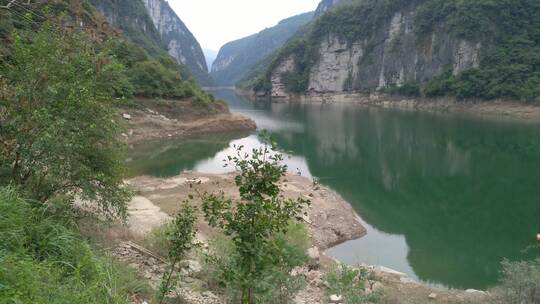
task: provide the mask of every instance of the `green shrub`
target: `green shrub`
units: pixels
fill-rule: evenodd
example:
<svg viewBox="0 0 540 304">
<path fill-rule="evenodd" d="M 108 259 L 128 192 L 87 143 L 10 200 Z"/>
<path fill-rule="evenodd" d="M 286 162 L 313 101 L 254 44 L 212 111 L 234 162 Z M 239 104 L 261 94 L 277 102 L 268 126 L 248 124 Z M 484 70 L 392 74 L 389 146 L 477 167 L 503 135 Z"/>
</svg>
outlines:
<svg viewBox="0 0 540 304">
<path fill-rule="evenodd" d="M 289 274 L 293 268 L 304 265 L 308 260 L 305 253 L 310 244 L 310 240 L 305 225 L 298 223 L 290 223 L 286 234 L 281 234 L 275 237 L 273 244 L 272 254 L 275 258 L 268 262 L 272 267 L 267 267 L 261 277 L 255 283 L 253 287 L 253 299 L 256 303 L 281 304 L 289 303 L 293 299 L 295 294 L 305 286 L 305 281 L 303 277 L 291 277 Z M 225 281 L 227 269 L 233 265 L 237 254 L 232 240 L 228 237 L 222 235 L 214 238 L 210 241 L 209 248 L 210 254 L 205 257 L 203 266 L 204 270 L 204 280 L 209 283 L 211 288 L 224 294 L 232 302 L 239 302 L 241 298 L 240 286 L 233 282 Z"/>
<path fill-rule="evenodd" d="M 378 303 L 382 295 L 382 290 L 376 290 L 366 295 L 366 290 L 370 290 L 374 282 L 374 274 L 365 268 L 354 268 L 341 264 L 336 266 L 327 273 L 325 279 L 328 284 L 327 291 L 328 295 L 341 295 L 343 298 L 343 303 L 346 304 L 374 303 Z"/>
<path fill-rule="evenodd" d="M 20 186 L 30 198 L 43 202 L 60 195 L 73 197 L 76 192 L 82 200 L 95 202 L 104 214 L 112 217 L 125 215 L 127 201 L 131 193 L 123 186 L 122 175 L 121 145 L 117 140 L 120 131 L 113 108 L 114 75 L 123 72 L 121 65 L 117 65 L 107 50 L 97 50 L 85 34 L 66 32 L 54 24 L 46 23 L 36 32 L 25 30 L 14 33 L 10 58 L 0 66 L 0 140 L 0 185 L 12 184 Z"/>
<path fill-rule="evenodd" d="M 234 181 L 240 193 L 240 199 L 235 201 L 225 197 L 223 192 L 217 194 L 213 193 L 206 193 L 201 196 L 205 219 L 211 227 L 223 229 L 224 234 L 230 237 L 234 245 L 234 252 L 226 263 L 221 264 L 223 282 L 239 292 L 239 301 L 244 304 L 251 304 L 260 301 L 259 297 L 261 284 L 270 271 L 277 271 L 286 277 L 294 266 L 289 263 L 293 259 L 288 255 L 295 249 L 279 237 L 288 233 L 288 223 L 299 218 L 304 207 L 310 202 L 302 198 L 288 199 L 282 196 L 279 186 L 279 181 L 285 176 L 287 167 L 282 164 L 284 158 L 283 154 L 271 152 L 277 149 L 274 141 L 261 147 L 252 149 L 251 153 L 243 151 L 243 146 L 238 146 L 236 156 L 229 156 L 227 165 L 234 166 L 239 172 Z"/>
<path fill-rule="evenodd" d="M 419 84 L 415 82 L 405 82 L 404 84 L 400 85 L 393 85 L 385 88 L 381 90 L 383 92 L 392 95 L 397 95 L 411 97 L 417 97 L 421 95 L 421 88 Z"/>
</svg>

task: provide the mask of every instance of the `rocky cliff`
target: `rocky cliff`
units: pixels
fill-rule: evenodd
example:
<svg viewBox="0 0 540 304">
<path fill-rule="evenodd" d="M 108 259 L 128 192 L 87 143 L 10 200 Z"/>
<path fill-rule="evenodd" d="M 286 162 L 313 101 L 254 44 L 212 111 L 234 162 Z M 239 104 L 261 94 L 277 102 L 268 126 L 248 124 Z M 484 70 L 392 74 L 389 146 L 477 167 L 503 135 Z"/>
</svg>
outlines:
<svg viewBox="0 0 540 304">
<path fill-rule="evenodd" d="M 88 2 L 111 24 L 121 29 L 125 37 L 138 46 L 147 51 L 149 55 L 154 56 L 163 54 L 165 47 L 157 30 L 154 26 L 152 21 L 143 4 L 140 0 L 120 0 L 116 1 L 108 0 L 89 0 Z"/>
<path fill-rule="evenodd" d="M 285 97 L 293 93 L 329 93 L 385 91 L 399 94 L 452 95 L 465 98 L 496 98 L 503 97 L 534 100 L 540 98 L 540 89 L 532 88 L 540 83 L 538 66 L 525 58 L 529 56 L 539 56 L 539 36 L 534 28 L 540 25 L 539 13 L 527 13 L 540 7 L 537 2 L 529 0 L 518 0 L 515 5 L 506 7 L 501 3 L 486 5 L 477 2 L 464 4 L 460 1 L 425 0 L 409 1 L 400 0 L 382 1 L 370 0 L 358 1 L 354 4 L 344 4 L 326 12 L 339 1 L 328 1 L 321 2 L 318 11 L 326 11 L 313 25 L 308 34 L 290 43 L 280 51 L 264 75 L 260 76 L 254 87 L 260 95 L 264 91 L 274 97 Z M 527 41 L 527 45 L 512 37 L 518 33 Z M 522 15 L 523 20 L 518 20 L 511 14 Z M 513 88 L 508 84 L 515 82 L 520 88 Z M 504 8 L 513 12 L 508 14 L 502 14 Z M 526 70 L 509 72 L 513 68 Z M 520 53 L 522 58 L 510 54 Z"/>
<path fill-rule="evenodd" d="M 212 67 L 211 75 L 218 85 L 233 85 L 246 76 L 256 64 L 268 56 L 277 49 L 284 45 L 288 39 L 292 36 L 303 26 L 312 20 L 313 12 L 309 12 L 282 20 L 276 26 L 264 30 L 256 34 L 234 41 L 228 43 L 222 47 Z"/>
<path fill-rule="evenodd" d="M 142 0 L 145 6 L 167 49 L 169 54 L 173 57 L 180 63 L 188 67 L 197 81 L 202 85 L 208 85 L 212 82 L 208 73 L 208 69 L 204 55 L 200 45 L 196 39 L 186 26 L 170 6 L 166 0 Z"/>
</svg>

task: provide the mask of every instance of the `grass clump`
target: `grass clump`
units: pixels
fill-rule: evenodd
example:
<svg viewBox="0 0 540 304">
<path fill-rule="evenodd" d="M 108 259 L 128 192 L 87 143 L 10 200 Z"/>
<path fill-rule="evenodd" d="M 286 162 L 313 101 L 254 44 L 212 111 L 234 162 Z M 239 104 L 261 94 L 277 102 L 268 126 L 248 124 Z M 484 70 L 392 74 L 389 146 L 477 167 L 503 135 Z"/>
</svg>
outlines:
<svg viewBox="0 0 540 304">
<path fill-rule="evenodd" d="M 45 206 L 36 205 L 22 198 L 14 188 L 0 188 L 0 264 L 0 303 L 128 303 L 131 296 L 137 294 L 146 294 L 149 288 L 130 271 L 106 258 L 95 254 L 91 245 L 78 235 L 70 224 L 65 221 L 61 213 L 52 212 Z"/>
</svg>

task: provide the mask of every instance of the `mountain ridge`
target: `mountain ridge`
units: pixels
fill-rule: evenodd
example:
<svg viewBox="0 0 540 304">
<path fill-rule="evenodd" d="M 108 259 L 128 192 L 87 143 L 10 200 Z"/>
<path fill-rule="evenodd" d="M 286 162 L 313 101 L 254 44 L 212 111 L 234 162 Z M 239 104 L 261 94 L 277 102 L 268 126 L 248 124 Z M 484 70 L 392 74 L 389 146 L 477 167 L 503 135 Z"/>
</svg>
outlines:
<svg viewBox="0 0 540 304">
<path fill-rule="evenodd" d="M 249 36 L 225 44 L 220 50 L 217 57 L 212 66 L 211 75 L 218 85 L 233 85 L 246 76 L 256 64 L 271 54 L 275 50 L 284 44 L 290 37 L 294 35 L 299 28 L 311 21 L 314 14 L 312 11 L 287 18 L 280 21 L 276 26 L 268 28 Z"/>
</svg>

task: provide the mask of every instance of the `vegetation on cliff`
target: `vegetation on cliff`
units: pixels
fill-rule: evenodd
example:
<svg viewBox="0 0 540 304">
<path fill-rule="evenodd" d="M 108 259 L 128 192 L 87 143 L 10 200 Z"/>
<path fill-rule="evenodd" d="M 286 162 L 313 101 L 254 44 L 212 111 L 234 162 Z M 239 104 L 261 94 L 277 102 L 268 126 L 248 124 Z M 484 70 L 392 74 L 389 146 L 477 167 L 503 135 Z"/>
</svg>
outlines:
<svg viewBox="0 0 540 304">
<path fill-rule="evenodd" d="M 465 39 L 481 42 L 483 46 L 479 68 L 465 71 L 457 75 L 445 71 L 438 77 L 431 80 L 424 89 L 424 93 L 428 96 L 450 95 L 459 98 L 476 98 L 487 99 L 504 98 L 528 101 L 540 101 L 540 3 L 534 0 L 502 1 L 452 1 L 433 0 L 427 1 L 419 7 L 416 25 L 416 29 L 421 36 L 431 33 L 435 27 L 442 26 L 456 36 Z"/>
<path fill-rule="evenodd" d="M 283 60 L 291 56 L 295 59 L 295 71 L 282 78 L 286 88 L 293 93 L 306 92 L 309 81 L 311 69 L 318 60 L 321 41 L 330 34 L 336 35 L 350 44 L 367 39 L 368 45 L 361 60 L 369 60 L 370 54 L 377 42 L 372 40 L 377 30 L 389 23 L 393 15 L 400 10 L 413 6 L 416 12 L 414 30 L 419 44 L 430 36 L 436 29 L 442 29 L 454 38 L 481 43 L 480 64 L 478 68 L 473 68 L 457 73 L 452 73 L 451 67 L 442 71 L 439 76 L 433 78 L 427 82 L 419 82 L 415 84 L 423 95 L 432 97 L 439 96 L 453 96 L 459 99 L 468 99 L 472 98 L 489 99 L 501 98 L 528 101 L 538 101 L 540 97 L 540 14 L 540 4 L 535 0 L 499 1 L 417 0 L 413 1 L 395 0 L 360 0 L 351 5 L 339 6 L 327 12 L 314 23 L 308 34 L 290 42 L 275 55 L 271 64 L 264 74 L 252 78 L 249 84 L 255 91 L 267 91 L 271 88 L 270 79 L 272 73 Z"/>
<path fill-rule="evenodd" d="M 2 19 L 0 23 L 0 39 L 3 43 L 0 52 L 4 54 L 3 59 L 8 58 L 12 31 L 18 29 L 37 29 L 44 21 L 48 20 L 72 31 L 83 31 L 88 33 L 89 39 L 101 46 L 107 45 L 111 56 L 127 68 L 119 75 L 122 79 L 121 87 L 117 88 L 116 97 L 129 98 L 133 96 L 177 99 L 184 98 L 190 98 L 203 103 L 211 102 L 212 98 L 198 87 L 186 67 L 180 65 L 173 59 L 168 54 L 142 3 L 138 1 L 131 1 L 118 12 L 117 24 L 111 25 L 97 9 L 85 0 L 63 1 L 51 3 L 39 2 L 29 5 L 15 5 L 8 10 L 2 10 Z M 106 1 L 92 1 L 99 4 L 101 9 L 109 9 Z M 138 24 L 135 20 L 141 20 Z M 121 30 L 115 26 L 120 26 Z"/>
<path fill-rule="evenodd" d="M 211 75 L 219 85 L 233 85 L 240 80 L 249 74 L 254 66 L 284 44 L 288 39 L 311 20 L 314 12 L 310 12 L 288 18 L 279 22 L 276 26 L 266 29 L 256 34 L 234 41 L 228 43 L 222 47 L 214 63 Z"/>
</svg>

